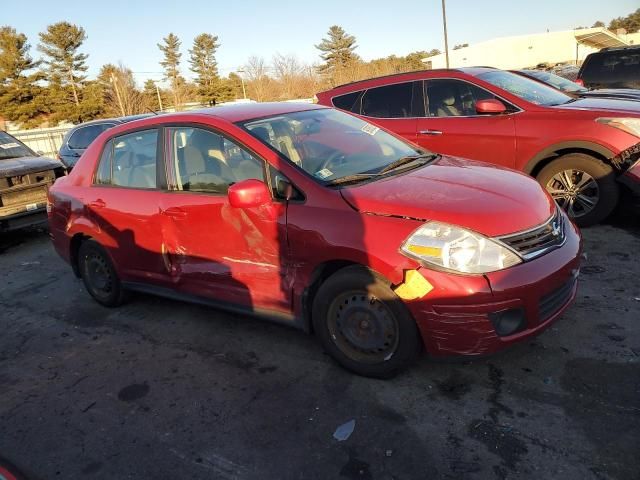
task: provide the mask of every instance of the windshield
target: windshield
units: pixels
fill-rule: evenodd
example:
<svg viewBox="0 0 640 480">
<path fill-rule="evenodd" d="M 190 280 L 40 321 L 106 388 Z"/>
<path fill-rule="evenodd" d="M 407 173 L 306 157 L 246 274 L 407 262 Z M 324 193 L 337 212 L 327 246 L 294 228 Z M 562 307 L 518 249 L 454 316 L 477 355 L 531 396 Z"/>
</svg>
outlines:
<svg viewBox="0 0 640 480">
<path fill-rule="evenodd" d="M 0 131 L 0 160 L 22 157 L 35 156 L 35 153 L 25 146 L 15 138 L 5 132 Z"/>
<path fill-rule="evenodd" d="M 382 172 L 387 166 L 404 158 L 425 155 L 429 153 L 403 141 L 371 124 L 351 115 L 332 109 L 318 109 L 280 115 L 244 123 L 244 127 L 256 138 L 278 151 L 296 165 L 323 183 L 331 183 L 341 178 L 360 175 L 364 177 Z"/>
<path fill-rule="evenodd" d="M 524 70 L 524 74 L 535 78 L 556 88 L 566 93 L 574 93 L 587 92 L 588 89 L 579 85 L 574 82 L 552 73 L 544 71 L 530 70 Z"/>
<path fill-rule="evenodd" d="M 553 88 L 547 86 L 539 82 L 510 72 L 498 70 L 481 73 L 478 77 L 479 78 L 511 93 L 531 103 L 548 106 L 564 104 L 572 100 L 572 98 L 561 92 Z"/>
</svg>

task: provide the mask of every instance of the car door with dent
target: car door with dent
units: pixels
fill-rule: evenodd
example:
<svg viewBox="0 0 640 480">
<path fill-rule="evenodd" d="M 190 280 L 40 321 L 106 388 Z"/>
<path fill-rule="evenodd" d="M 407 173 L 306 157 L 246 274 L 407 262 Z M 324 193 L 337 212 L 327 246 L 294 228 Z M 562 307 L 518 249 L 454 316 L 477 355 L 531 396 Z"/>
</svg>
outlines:
<svg viewBox="0 0 640 480">
<path fill-rule="evenodd" d="M 163 256 L 166 268 L 179 290 L 185 293 L 230 303 L 253 310 L 290 311 L 290 292 L 282 286 L 283 259 L 286 255 L 286 205 L 276 202 L 253 208 L 234 208 L 228 203 L 227 190 L 230 185 L 251 178 L 266 182 L 265 163 L 254 154 L 220 132 L 201 126 L 169 126 L 164 129 L 165 160 L 170 189 L 164 194 L 161 204 L 163 220 Z"/>
</svg>

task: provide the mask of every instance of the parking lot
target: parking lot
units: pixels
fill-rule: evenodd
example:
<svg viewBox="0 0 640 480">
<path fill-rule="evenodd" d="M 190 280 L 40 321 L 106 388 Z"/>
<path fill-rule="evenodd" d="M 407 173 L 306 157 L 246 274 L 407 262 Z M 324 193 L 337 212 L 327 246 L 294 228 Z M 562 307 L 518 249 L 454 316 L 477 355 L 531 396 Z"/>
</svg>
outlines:
<svg viewBox="0 0 640 480">
<path fill-rule="evenodd" d="M 0 346 L 0 454 L 23 469 L 29 479 L 123 478 L 254 479 L 317 478 L 321 479 L 496 478 L 637 479 L 640 463 L 637 453 L 640 428 L 640 288 L 637 282 L 639 274 L 640 228 L 630 220 L 584 230 L 586 260 L 576 303 L 557 324 L 535 339 L 494 357 L 468 362 L 434 362 L 424 357 L 408 372 L 388 382 L 361 378 L 342 370 L 324 354 L 312 336 L 256 319 L 138 294 L 122 308 L 111 310 L 97 305 L 52 248 L 45 231 L 36 229 L 4 235 L 0 240 L 1 287 Z M 337 427 L 355 419 L 354 433 L 344 442 L 332 437 Z"/>
</svg>

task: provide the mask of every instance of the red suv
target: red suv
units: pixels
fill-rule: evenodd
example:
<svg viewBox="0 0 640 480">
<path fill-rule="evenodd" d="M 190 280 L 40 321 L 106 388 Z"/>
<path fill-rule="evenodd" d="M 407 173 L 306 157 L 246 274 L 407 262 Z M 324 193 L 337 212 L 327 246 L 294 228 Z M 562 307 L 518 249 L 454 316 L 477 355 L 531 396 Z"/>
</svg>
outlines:
<svg viewBox="0 0 640 480">
<path fill-rule="evenodd" d="M 431 70 L 387 76 L 348 84 L 317 94 L 319 103 L 353 112 L 435 152 L 479 160 L 521 170 L 536 178 L 579 225 L 586 226 L 599 222 L 608 216 L 618 204 L 621 183 L 636 194 L 640 194 L 640 103 L 607 98 L 575 98 L 538 82 L 510 72 L 489 68 L 462 68 L 454 70 Z"/>
<path fill-rule="evenodd" d="M 488 165 L 435 155 L 359 118 L 327 107 L 286 103 L 247 105 L 152 117 L 111 128 L 93 142 L 68 177 L 58 180 L 50 191 L 49 220 L 53 244 L 96 300 L 106 306 L 120 305 L 129 289 L 219 306 L 239 312 L 259 314 L 316 334 L 328 352 L 343 366 L 364 375 L 388 377 L 408 364 L 423 346 L 432 356 L 487 354 L 540 332 L 558 317 L 575 297 L 581 244 L 578 231 L 542 187 L 524 174 Z"/>
</svg>

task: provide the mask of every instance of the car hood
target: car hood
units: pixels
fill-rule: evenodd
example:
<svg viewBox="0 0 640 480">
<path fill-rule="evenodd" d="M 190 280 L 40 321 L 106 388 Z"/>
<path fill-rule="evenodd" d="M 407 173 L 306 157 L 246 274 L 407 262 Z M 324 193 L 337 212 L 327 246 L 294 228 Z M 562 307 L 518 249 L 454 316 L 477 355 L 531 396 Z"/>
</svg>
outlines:
<svg viewBox="0 0 640 480">
<path fill-rule="evenodd" d="M 566 109 L 570 110 L 575 109 L 584 109 L 588 110 L 630 113 L 640 115 L 640 102 L 625 99 L 593 96 L 577 98 L 569 103 L 550 107 L 556 109 Z"/>
<path fill-rule="evenodd" d="M 63 165 L 60 161 L 45 157 L 23 157 L 7 159 L 0 159 L 0 177 L 20 175 L 35 172 L 50 170 L 57 168 L 63 168 Z"/>
<path fill-rule="evenodd" d="M 344 199 L 354 208 L 364 213 L 412 218 L 420 220 L 435 220 L 461 226 L 489 236 L 498 236 L 526 230 L 541 224 L 552 215 L 556 207 L 552 199 L 536 181 L 522 173 L 488 164 L 451 157 L 442 157 L 436 162 L 409 172 L 358 186 L 346 187 L 341 190 Z"/>
</svg>

